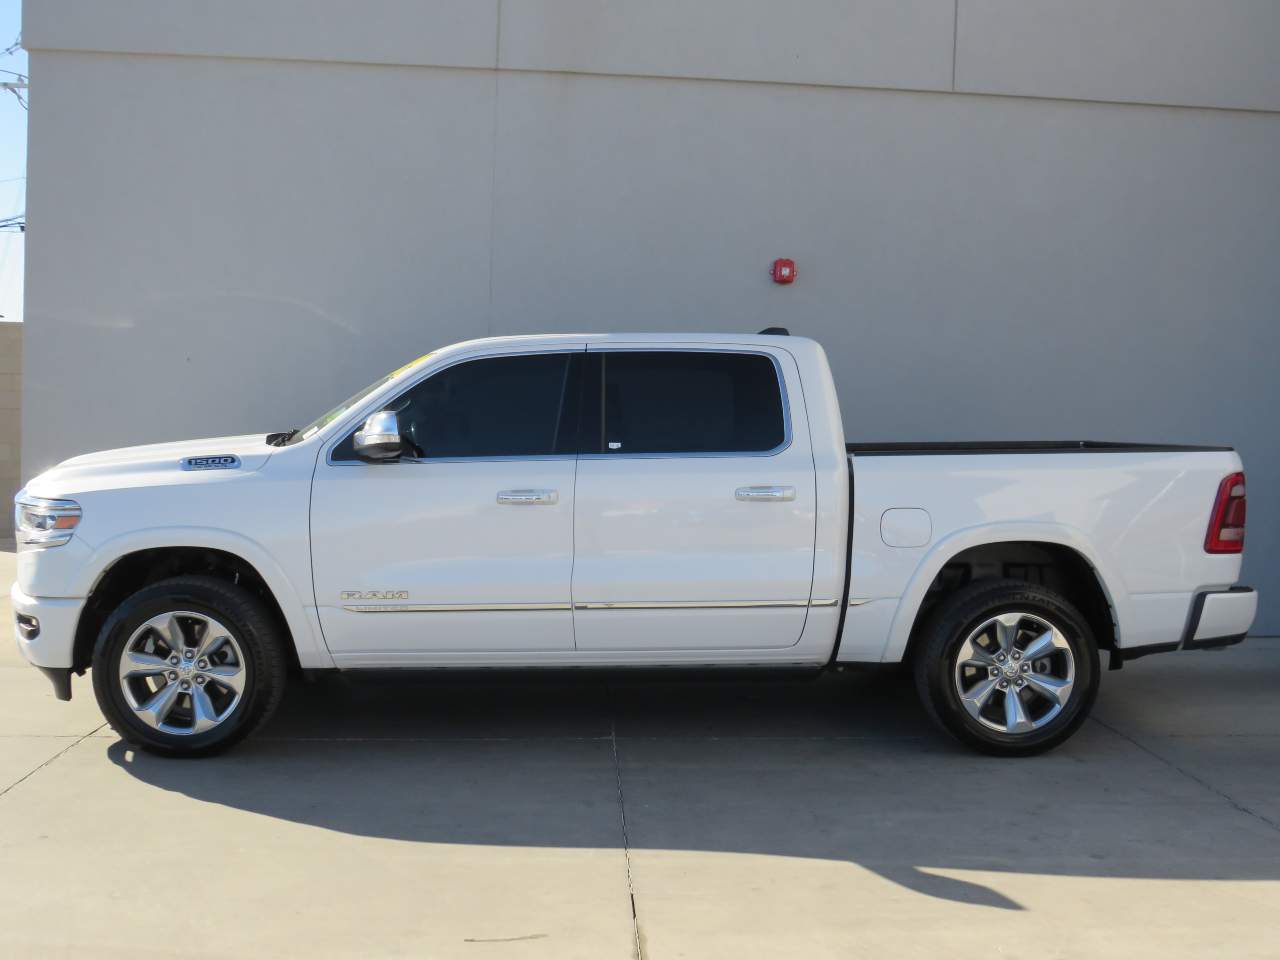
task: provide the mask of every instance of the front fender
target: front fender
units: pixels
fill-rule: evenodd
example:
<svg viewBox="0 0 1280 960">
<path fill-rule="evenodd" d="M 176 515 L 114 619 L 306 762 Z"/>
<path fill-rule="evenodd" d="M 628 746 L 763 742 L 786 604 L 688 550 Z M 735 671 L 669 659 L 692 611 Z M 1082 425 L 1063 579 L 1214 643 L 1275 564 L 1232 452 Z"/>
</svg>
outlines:
<svg viewBox="0 0 1280 960">
<path fill-rule="evenodd" d="M 172 526 L 132 531 L 109 539 L 96 547 L 82 567 L 83 582 L 75 584 L 76 596 L 87 597 L 113 564 L 127 555 L 149 549 L 192 547 L 218 550 L 240 557 L 258 572 L 278 603 L 291 632 L 301 666 L 305 668 L 332 668 L 333 661 L 317 629 L 309 589 L 309 569 L 305 571 L 308 578 L 308 593 L 301 593 L 270 552 L 258 542 L 241 534 L 218 528 L 191 526 Z"/>
<path fill-rule="evenodd" d="M 1064 524 L 1031 521 L 987 524 L 961 529 L 940 540 L 918 565 L 900 598 L 881 660 L 885 662 L 899 662 L 903 659 L 911 633 L 928 589 L 944 566 L 965 550 L 990 544 L 1014 542 L 1037 542 L 1067 547 L 1081 555 L 1091 566 L 1108 601 L 1116 624 L 1117 638 L 1122 637 L 1131 619 L 1129 596 L 1119 585 L 1123 582 L 1080 531 Z"/>
</svg>

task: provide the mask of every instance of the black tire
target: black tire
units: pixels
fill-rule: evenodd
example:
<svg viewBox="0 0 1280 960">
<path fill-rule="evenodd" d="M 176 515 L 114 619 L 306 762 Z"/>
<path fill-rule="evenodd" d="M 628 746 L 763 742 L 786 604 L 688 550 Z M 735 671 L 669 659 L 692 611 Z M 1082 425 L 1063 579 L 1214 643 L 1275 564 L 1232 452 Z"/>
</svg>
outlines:
<svg viewBox="0 0 1280 960">
<path fill-rule="evenodd" d="M 209 756 L 226 750 L 261 727 L 276 710 L 283 694 L 287 673 L 283 641 L 276 619 L 261 600 L 236 585 L 212 577 L 182 576 L 157 582 L 137 592 L 124 601 L 106 621 L 98 637 L 93 658 L 93 688 L 100 708 L 115 732 L 131 744 L 149 752 L 170 757 Z M 119 677 L 120 660 L 131 635 L 150 619 L 172 611 L 188 611 L 209 616 L 225 626 L 243 653 L 246 678 L 241 696 L 228 715 L 211 729 L 200 733 L 174 734 L 152 727 L 138 717 L 126 699 Z"/>
<path fill-rule="evenodd" d="M 968 746 L 988 754 L 1012 757 L 1033 755 L 1052 749 L 1070 737 L 1086 719 L 1096 698 L 1101 673 L 1096 641 L 1086 620 L 1066 598 L 1047 588 L 1015 580 L 985 580 L 975 582 L 942 601 L 924 626 L 915 644 L 912 666 L 917 692 L 929 716 L 937 725 Z M 967 638 L 988 619 L 1011 612 L 1024 612 L 1048 622 L 1059 631 L 1068 644 L 1074 661 L 1074 681 L 1066 701 L 1056 713 L 1035 730 L 1012 734 L 993 729 L 976 718 L 962 705 L 955 674 L 957 655 Z M 1007 694 L 1000 690 L 1000 704 Z"/>
</svg>

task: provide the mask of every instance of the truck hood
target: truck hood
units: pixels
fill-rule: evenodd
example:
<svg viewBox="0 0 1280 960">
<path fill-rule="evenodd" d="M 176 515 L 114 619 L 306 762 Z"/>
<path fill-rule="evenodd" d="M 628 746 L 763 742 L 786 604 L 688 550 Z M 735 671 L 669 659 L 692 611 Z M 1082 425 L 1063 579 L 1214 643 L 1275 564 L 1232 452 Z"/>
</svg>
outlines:
<svg viewBox="0 0 1280 960">
<path fill-rule="evenodd" d="M 26 488 L 31 495 L 55 498 L 86 490 L 154 483 L 169 483 L 231 477 L 260 469 L 277 449 L 265 443 L 265 434 L 248 435 L 144 445 L 96 452 L 68 459 L 33 479 Z"/>
</svg>

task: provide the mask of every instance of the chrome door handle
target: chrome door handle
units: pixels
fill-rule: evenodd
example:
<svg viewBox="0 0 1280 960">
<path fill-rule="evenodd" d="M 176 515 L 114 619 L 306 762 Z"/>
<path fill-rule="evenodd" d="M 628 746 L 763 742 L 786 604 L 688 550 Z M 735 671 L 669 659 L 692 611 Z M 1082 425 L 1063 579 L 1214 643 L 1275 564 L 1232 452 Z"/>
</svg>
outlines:
<svg viewBox="0 0 1280 960">
<path fill-rule="evenodd" d="M 746 502 L 763 501 L 794 501 L 796 496 L 795 486 L 775 486 L 763 485 L 761 486 L 748 486 L 736 488 L 735 495 L 737 500 Z"/>
<path fill-rule="evenodd" d="M 515 489 L 500 491 L 497 495 L 497 503 L 508 505 L 555 505 L 558 501 L 558 494 L 557 490 L 537 489 Z"/>
</svg>

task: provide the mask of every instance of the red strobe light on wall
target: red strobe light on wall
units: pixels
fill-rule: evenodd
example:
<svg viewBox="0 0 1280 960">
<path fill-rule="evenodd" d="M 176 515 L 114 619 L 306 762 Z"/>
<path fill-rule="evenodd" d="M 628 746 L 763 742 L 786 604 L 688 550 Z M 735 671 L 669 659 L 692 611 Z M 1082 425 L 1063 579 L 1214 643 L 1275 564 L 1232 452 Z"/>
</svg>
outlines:
<svg viewBox="0 0 1280 960">
<path fill-rule="evenodd" d="M 780 284 L 789 284 L 795 281 L 796 275 L 796 267 L 794 261 L 790 259 L 781 258 L 774 261 L 771 268 L 770 274 L 774 282 Z"/>
</svg>

